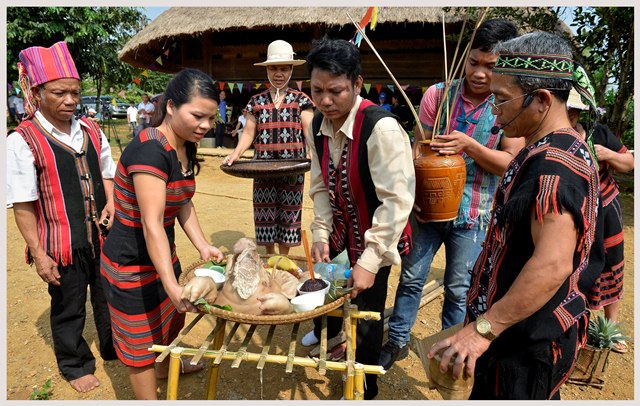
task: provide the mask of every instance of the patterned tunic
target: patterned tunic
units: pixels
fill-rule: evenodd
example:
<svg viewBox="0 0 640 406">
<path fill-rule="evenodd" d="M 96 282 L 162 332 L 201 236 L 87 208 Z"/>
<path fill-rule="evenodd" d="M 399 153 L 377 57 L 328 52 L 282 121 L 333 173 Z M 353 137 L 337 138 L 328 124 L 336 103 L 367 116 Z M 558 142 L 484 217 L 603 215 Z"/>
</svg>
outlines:
<svg viewBox="0 0 640 406">
<path fill-rule="evenodd" d="M 509 165 L 496 192 L 494 210 L 483 249 L 473 270 L 471 286 L 467 298 L 469 322 L 486 311 L 507 292 L 535 250 L 531 236 L 531 209 L 539 222 L 546 213 L 570 213 L 573 217 L 578 233 L 578 245 L 573 258 L 574 270 L 550 300 L 537 312 L 506 330 L 493 342 L 491 348 L 500 351 L 519 351 L 536 343 L 553 340 L 576 324 L 585 331 L 579 331 L 581 340 L 585 338 L 586 329 L 586 299 L 577 286 L 589 260 L 589 252 L 595 236 L 595 223 L 598 204 L 598 182 L 596 170 L 587 146 L 573 130 L 568 129 L 555 132 L 524 148 Z"/>
<path fill-rule="evenodd" d="M 256 121 L 256 129 L 253 144 L 255 151 L 254 159 L 306 159 L 306 145 L 302 129 L 301 112 L 314 106 L 311 100 L 305 93 L 288 88 L 285 92 L 284 99 L 279 108 L 276 108 L 268 90 L 252 97 L 245 109 L 246 112 L 252 114 Z M 253 191 L 254 213 L 256 240 L 259 245 L 271 245 L 277 243 L 288 246 L 300 245 L 301 216 L 304 182 L 304 174 L 290 177 L 254 179 Z"/>
<path fill-rule="evenodd" d="M 148 128 L 130 142 L 119 160 L 115 180 L 115 222 L 104 244 L 101 259 L 101 271 L 111 315 L 114 343 L 118 357 L 128 366 L 142 367 L 153 363 L 157 355 L 147 350 L 153 344 L 168 344 L 175 338 L 184 325 L 185 315 L 179 313 L 164 290 L 159 276 L 149 256 L 143 232 L 139 208 L 133 183 L 133 173 L 148 173 L 166 181 L 166 204 L 164 214 L 164 226 L 170 246 L 175 277 L 179 277 L 181 269 L 175 250 L 175 220 L 182 206 L 188 203 L 196 191 L 194 175 L 183 176 L 177 154 L 169 144 L 164 135 L 154 128 Z"/>
<path fill-rule="evenodd" d="M 600 193 L 602 204 L 602 212 L 604 227 L 604 264 L 601 274 L 587 295 L 589 308 L 595 310 L 599 309 L 606 305 L 618 301 L 621 297 L 623 289 L 624 265 L 624 237 L 621 208 L 618 187 L 610 172 L 606 162 L 600 162 L 599 176 L 600 180 Z M 593 142 L 618 153 L 627 153 L 627 149 L 613 133 L 605 126 L 597 123 L 593 135 Z"/>
</svg>

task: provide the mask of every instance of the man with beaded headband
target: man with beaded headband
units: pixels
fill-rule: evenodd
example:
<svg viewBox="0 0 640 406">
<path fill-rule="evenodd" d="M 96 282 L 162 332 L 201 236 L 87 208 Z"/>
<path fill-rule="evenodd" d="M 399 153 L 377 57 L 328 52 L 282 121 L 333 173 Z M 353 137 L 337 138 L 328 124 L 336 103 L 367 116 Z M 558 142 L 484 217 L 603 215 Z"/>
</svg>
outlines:
<svg viewBox="0 0 640 406">
<path fill-rule="evenodd" d="M 598 208 L 598 176 L 595 161 L 587 145 L 571 127 L 566 110 L 566 102 L 571 88 L 576 87 L 585 95 L 588 91 L 584 83 L 576 83 L 576 68 L 570 47 L 563 39 L 545 32 L 534 32 L 497 45 L 493 51 L 500 55 L 493 70 L 491 90 L 495 97 L 493 108 L 497 123 L 502 129 L 505 137 L 524 138 L 526 145 L 508 166 L 497 189 L 485 245 L 475 265 L 467 298 L 466 324 L 461 331 L 435 344 L 429 352 L 429 358 L 441 353 L 440 370 L 446 372 L 452 360 L 454 377 L 460 376 L 464 367 L 475 379 L 471 399 L 560 399 L 559 388 L 572 371 L 579 346 L 585 342 L 588 319 L 583 288 L 594 280 L 587 266 L 592 245 L 596 235 L 596 216 Z"/>
<path fill-rule="evenodd" d="M 80 98 L 80 78 L 65 42 L 58 42 L 49 48 L 31 47 L 20 52 L 18 65 L 20 85 L 25 96 L 26 118 L 7 138 L 7 204 L 12 204 L 17 225 L 27 244 L 27 263 L 35 264 L 38 275 L 47 283 L 51 302 L 50 318 L 54 350 L 60 372 L 77 392 L 87 392 L 99 386 L 100 382 L 93 374 L 95 370 L 95 358 L 82 335 L 86 316 L 85 304 L 89 287 L 94 318 L 99 341 L 98 346 L 103 360 L 116 360 L 107 305 L 100 279 L 99 264 L 100 247 L 98 222 L 110 228 L 114 213 L 113 196 L 113 180 L 115 169 L 109 144 L 97 123 L 86 119 L 75 120 L 74 113 Z"/>
</svg>

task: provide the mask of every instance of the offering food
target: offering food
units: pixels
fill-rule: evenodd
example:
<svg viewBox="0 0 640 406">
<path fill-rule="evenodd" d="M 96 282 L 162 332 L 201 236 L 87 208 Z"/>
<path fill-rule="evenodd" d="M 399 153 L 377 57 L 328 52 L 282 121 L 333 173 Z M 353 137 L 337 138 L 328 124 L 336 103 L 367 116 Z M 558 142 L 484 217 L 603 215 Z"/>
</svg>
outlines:
<svg viewBox="0 0 640 406">
<path fill-rule="evenodd" d="M 313 292 L 320 291 L 328 287 L 329 283 L 325 280 L 316 278 L 315 280 L 309 279 L 302 283 L 299 289 L 301 293 L 308 293 Z"/>
</svg>

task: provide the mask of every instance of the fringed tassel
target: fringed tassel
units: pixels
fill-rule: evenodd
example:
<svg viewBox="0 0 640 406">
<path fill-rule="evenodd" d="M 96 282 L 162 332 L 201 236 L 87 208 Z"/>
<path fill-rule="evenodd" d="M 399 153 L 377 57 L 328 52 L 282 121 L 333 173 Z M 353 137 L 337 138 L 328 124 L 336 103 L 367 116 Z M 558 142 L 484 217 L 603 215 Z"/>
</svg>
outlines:
<svg viewBox="0 0 640 406">
<path fill-rule="evenodd" d="M 550 213 L 554 213 L 556 214 L 561 213 L 557 199 L 557 188 L 560 180 L 558 176 L 541 176 L 540 178 L 539 191 L 536 197 L 536 217 L 539 223 L 543 225 L 543 215 Z"/>
<path fill-rule="evenodd" d="M 30 119 L 33 117 L 39 106 L 37 101 L 34 96 L 28 75 L 27 71 L 24 65 L 20 61 L 17 65 L 19 73 L 19 84 L 22 91 L 24 95 L 24 103 L 25 115 L 23 121 Z"/>
</svg>

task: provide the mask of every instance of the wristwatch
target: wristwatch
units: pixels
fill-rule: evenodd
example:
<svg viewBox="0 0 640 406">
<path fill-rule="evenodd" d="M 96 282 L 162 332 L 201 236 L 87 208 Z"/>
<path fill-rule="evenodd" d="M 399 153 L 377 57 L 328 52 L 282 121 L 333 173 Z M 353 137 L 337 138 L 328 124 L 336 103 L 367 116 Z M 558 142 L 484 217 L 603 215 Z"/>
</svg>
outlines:
<svg viewBox="0 0 640 406">
<path fill-rule="evenodd" d="M 495 340 L 498 337 L 492 331 L 490 322 L 483 317 L 483 315 L 479 315 L 476 319 L 476 323 L 475 327 L 477 332 L 485 338 L 491 341 Z"/>
</svg>

